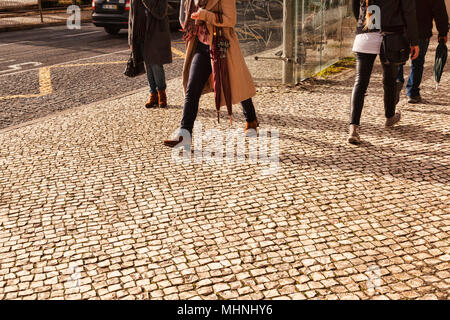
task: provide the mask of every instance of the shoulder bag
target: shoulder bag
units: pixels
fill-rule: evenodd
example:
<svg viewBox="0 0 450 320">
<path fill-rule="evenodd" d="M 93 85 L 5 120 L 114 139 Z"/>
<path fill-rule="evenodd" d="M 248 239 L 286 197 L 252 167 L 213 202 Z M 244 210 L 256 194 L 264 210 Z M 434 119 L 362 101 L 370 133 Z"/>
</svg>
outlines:
<svg viewBox="0 0 450 320">
<path fill-rule="evenodd" d="M 396 64 L 403 64 L 407 62 L 410 56 L 410 47 L 408 39 L 404 33 L 383 33 L 383 39 L 381 49 L 381 54 L 383 62 L 391 63 Z"/>
<path fill-rule="evenodd" d="M 129 60 L 128 60 L 124 74 L 125 75 L 129 77 L 136 77 L 145 73 L 146 72 L 143 58 L 140 59 L 136 57 L 135 50 L 135 46 L 133 46 L 133 49 L 130 56 Z"/>
</svg>

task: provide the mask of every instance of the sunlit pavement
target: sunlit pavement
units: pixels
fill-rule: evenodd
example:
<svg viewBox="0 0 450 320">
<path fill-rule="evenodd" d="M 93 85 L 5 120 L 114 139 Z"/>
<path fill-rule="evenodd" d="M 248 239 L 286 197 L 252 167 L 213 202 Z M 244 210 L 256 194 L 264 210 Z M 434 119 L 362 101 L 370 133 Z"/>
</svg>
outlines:
<svg viewBox="0 0 450 320">
<path fill-rule="evenodd" d="M 449 199 L 450 164 L 449 123 L 450 80 L 448 67 L 437 93 L 432 79 L 431 50 L 423 86 L 424 104 L 408 105 L 404 96 L 399 104 L 404 116 L 400 125 L 392 129 L 384 129 L 380 67 L 372 79 L 361 128 L 362 146 L 346 144 L 348 111 L 354 71 L 348 71 L 330 80 L 315 80 L 295 88 L 259 86 L 255 102 L 262 129 L 279 129 L 279 167 L 268 175 L 261 174 L 266 164 L 245 162 L 238 164 L 196 162 L 177 164 L 162 143 L 177 127 L 181 118 L 183 99 L 180 78 L 169 80 L 168 92 L 170 108 L 147 110 L 143 106 L 148 94 L 144 89 L 115 98 L 68 110 L 0 131 L 0 299 L 118 299 L 306 299 L 448 299 L 450 290 Z M 217 124 L 212 95 L 202 98 L 198 121 L 204 129 L 218 128 L 225 132 L 230 123 L 226 116 Z M 244 122 L 240 106 L 234 106 L 233 128 L 243 127 Z"/>
</svg>

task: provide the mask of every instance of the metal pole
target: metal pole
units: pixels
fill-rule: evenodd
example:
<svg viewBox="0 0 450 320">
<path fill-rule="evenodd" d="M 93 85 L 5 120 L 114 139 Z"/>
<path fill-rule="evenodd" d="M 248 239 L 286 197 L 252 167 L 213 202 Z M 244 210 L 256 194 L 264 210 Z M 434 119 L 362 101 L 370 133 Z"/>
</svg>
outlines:
<svg viewBox="0 0 450 320">
<path fill-rule="evenodd" d="M 282 80 L 283 84 L 294 84 L 294 61 L 295 35 L 295 0 L 284 0 L 283 3 L 283 50 L 284 54 L 287 59 L 283 65 L 283 76 Z"/>
<path fill-rule="evenodd" d="M 41 23 L 45 22 L 43 20 L 42 5 L 42 0 L 38 0 L 38 6 L 40 14 Z"/>
<path fill-rule="evenodd" d="M 295 4 L 295 26 L 296 30 L 295 39 L 295 47 L 296 59 L 297 63 L 294 67 L 294 80 L 297 85 L 301 80 L 303 57 L 302 58 L 304 46 L 303 41 L 303 28 L 301 18 L 303 21 L 303 12 L 304 0 L 297 0 Z"/>
<path fill-rule="evenodd" d="M 325 33 L 324 19 L 325 5 L 323 0 L 321 0 L 320 11 L 321 9 L 321 24 L 320 28 L 321 34 L 320 53 L 320 70 L 322 70 L 323 58 L 323 53 L 324 49 L 323 45 L 324 41 L 324 31 Z"/>
<path fill-rule="evenodd" d="M 343 26 L 344 18 L 343 11 L 341 6 L 339 6 L 340 27 L 340 31 L 339 46 L 339 59 L 342 59 L 343 57 L 342 50 L 343 52 Z"/>
</svg>

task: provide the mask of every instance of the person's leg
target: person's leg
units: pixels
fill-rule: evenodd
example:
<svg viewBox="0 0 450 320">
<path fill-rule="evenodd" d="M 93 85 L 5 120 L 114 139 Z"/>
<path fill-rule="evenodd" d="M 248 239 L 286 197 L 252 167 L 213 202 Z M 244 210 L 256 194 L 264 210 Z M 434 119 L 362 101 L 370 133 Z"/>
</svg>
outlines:
<svg viewBox="0 0 450 320">
<path fill-rule="evenodd" d="M 153 108 L 158 106 L 158 97 L 157 92 L 156 83 L 153 72 L 151 66 L 145 62 L 145 66 L 147 78 L 149 86 L 150 96 L 147 101 L 145 105 L 146 108 Z M 144 54 L 143 52 L 144 48 L 143 44 L 139 44 L 142 55 Z"/>
<path fill-rule="evenodd" d="M 156 86 L 156 87 L 158 94 L 158 104 L 160 108 L 164 108 L 167 107 L 167 98 L 165 90 L 166 88 L 166 82 L 164 69 L 163 65 L 156 64 L 152 64 L 151 67 Z"/>
<path fill-rule="evenodd" d="M 152 72 L 154 81 L 156 86 L 157 91 L 164 91 L 166 88 L 166 82 L 165 73 L 163 65 L 156 64 L 152 64 L 151 67 Z"/>
<path fill-rule="evenodd" d="M 156 83 L 154 75 L 152 68 L 152 65 L 148 64 L 145 60 L 145 66 L 147 78 L 149 86 L 149 89 L 151 94 L 155 94 L 157 92 Z M 138 43 L 139 49 L 138 49 L 141 53 L 143 58 L 145 56 L 144 53 L 144 46 L 141 42 L 139 45 Z"/>
<path fill-rule="evenodd" d="M 405 82 L 404 73 L 404 64 L 401 64 L 398 68 L 397 81 L 403 83 Z"/>
<path fill-rule="evenodd" d="M 399 64 L 398 71 L 396 85 L 396 103 L 397 105 L 400 100 L 400 98 L 401 92 L 403 88 L 405 80 L 404 75 L 404 64 L 401 64 L 400 66 Z"/>
<path fill-rule="evenodd" d="M 383 71 L 384 100 L 385 114 L 386 118 L 391 118 L 395 115 L 396 105 L 396 81 L 398 73 L 398 64 L 388 63 L 382 63 Z"/>
<path fill-rule="evenodd" d="M 370 80 L 371 75 L 373 68 L 374 62 L 377 55 L 374 54 L 356 53 L 356 75 L 355 82 L 352 94 L 351 102 L 350 119 L 350 124 L 359 125 L 362 111 L 364 103 L 365 94 L 367 90 Z"/>
<path fill-rule="evenodd" d="M 416 97 L 420 96 L 420 85 L 422 80 L 424 68 L 425 58 L 428 48 L 430 40 L 429 38 L 425 39 L 421 39 L 419 42 L 419 46 L 420 50 L 419 57 L 411 62 L 411 70 L 408 81 L 407 86 L 407 93 L 408 97 Z"/>
<path fill-rule="evenodd" d="M 192 62 L 186 91 L 181 124 L 181 128 L 188 130 L 191 134 L 198 111 L 200 98 L 205 85 L 211 75 L 212 71 L 209 49 L 209 46 L 203 44 L 198 41 L 196 50 Z"/>
<path fill-rule="evenodd" d="M 256 116 L 256 112 L 251 98 L 241 102 L 241 104 L 243 108 L 243 113 L 247 123 L 252 123 L 250 122 L 256 121 L 257 117 Z"/>
<path fill-rule="evenodd" d="M 146 63 L 145 64 L 146 68 L 146 72 L 149 86 L 150 92 L 152 94 L 156 94 L 157 92 L 157 85 L 154 74 L 152 68 L 152 66 Z"/>
</svg>

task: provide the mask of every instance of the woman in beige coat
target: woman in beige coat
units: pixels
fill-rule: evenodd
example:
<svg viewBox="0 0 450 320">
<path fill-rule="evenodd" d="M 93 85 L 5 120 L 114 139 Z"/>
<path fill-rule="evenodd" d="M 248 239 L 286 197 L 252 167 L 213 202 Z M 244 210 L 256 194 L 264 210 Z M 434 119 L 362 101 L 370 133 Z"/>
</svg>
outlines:
<svg viewBox="0 0 450 320">
<path fill-rule="evenodd" d="M 187 42 L 187 48 L 183 71 L 183 84 L 185 92 L 185 98 L 181 128 L 191 135 L 198 110 L 200 97 L 204 93 L 213 92 L 212 62 L 210 55 L 210 48 L 213 38 L 213 26 L 223 27 L 224 35 L 229 41 L 230 46 L 227 52 L 227 64 L 233 105 L 241 102 L 246 120 L 245 131 L 257 128 L 258 124 L 252 98 L 256 92 L 252 77 L 245 63 L 234 28 L 236 21 L 236 0 L 183 0 L 181 4 L 180 21 L 185 33 L 184 38 Z M 184 139 L 181 134 L 173 139 L 164 141 L 165 145 L 174 147 Z M 217 13 L 221 9 L 222 14 L 222 23 L 220 23 Z M 222 94 L 221 106 L 225 106 L 225 100 Z"/>
</svg>

